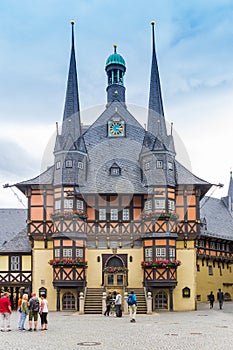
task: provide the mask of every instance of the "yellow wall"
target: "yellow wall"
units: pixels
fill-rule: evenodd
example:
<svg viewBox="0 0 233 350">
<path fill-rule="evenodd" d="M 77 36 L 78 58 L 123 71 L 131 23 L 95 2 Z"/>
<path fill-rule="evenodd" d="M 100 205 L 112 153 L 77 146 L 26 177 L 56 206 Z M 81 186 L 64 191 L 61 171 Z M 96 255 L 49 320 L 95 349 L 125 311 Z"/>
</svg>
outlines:
<svg viewBox="0 0 233 350">
<path fill-rule="evenodd" d="M 174 309 L 175 311 L 182 310 L 195 310 L 196 306 L 195 297 L 196 299 L 196 254 L 193 241 L 187 243 L 187 248 L 184 248 L 184 241 L 177 241 L 177 260 L 181 260 L 181 265 L 177 269 L 177 282 L 178 282 L 173 294 Z M 190 298 L 183 298 L 182 293 L 182 289 L 186 287 L 190 288 L 191 292 Z"/>
<path fill-rule="evenodd" d="M 197 271 L 197 293 L 200 297 L 200 302 L 206 302 L 208 301 L 207 297 L 212 290 L 215 296 L 215 300 L 217 300 L 217 292 L 220 287 L 224 293 L 228 293 L 231 295 L 231 299 L 233 299 L 233 286 L 223 286 L 223 283 L 228 283 L 233 284 L 233 264 L 227 269 L 226 263 L 223 270 L 221 263 L 222 276 L 220 276 L 220 270 L 217 263 L 215 263 L 215 267 L 213 266 L 213 262 L 209 261 L 208 265 L 212 267 L 213 271 L 213 275 L 209 275 L 208 266 L 206 265 L 206 261 L 204 261 L 204 266 L 202 266 L 202 260 L 198 259 L 198 263 L 200 267 L 200 271 Z"/>
<path fill-rule="evenodd" d="M 39 249 L 34 247 L 33 252 L 33 275 L 32 288 L 37 294 L 38 296 L 39 292 L 39 288 L 43 287 L 47 289 L 47 297 L 49 308 L 49 310 L 56 310 L 56 291 L 54 287 L 53 286 L 53 268 L 48 263 L 49 260 L 53 258 L 53 253 L 52 249 Z M 43 279 L 45 282 L 42 286 L 41 282 Z M 38 246 L 37 241 L 35 245 L 36 246 Z"/>
<path fill-rule="evenodd" d="M 23 272 L 24 270 L 27 271 L 31 270 L 31 256 L 27 256 L 29 255 L 25 256 L 22 256 L 22 268 Z"/>
<path fill-rule="evenodd" d="M 109 248 L 109 250 L 92 249 L 88 249 L 86 253 L 86 259 L 88 262 L 88 267 L 86 271 L 87 281 L 87 287 L 92 288 L 100 288 L 102 285 L 102 254 L 111 254 L 112 256 L 112 252 Z M 142 287 L 143 273 L 141 266 L 141 262 L 143 259 L 143 252 L 142 248 L 138 249 L 136 248 L 132 249 L 118 249 L 118 254 L 128 254 L 128 286 L 130 289 L 131 287 L 138 288 Z M 130 255 L 133 259 L 132 263 L 129 260 Z M 100 256 L 100 262 L 97 262 L 97 257 Z"/>
<path fill-rule="evenodd" d="M 8 256 L 0 256 L 0 271 L 8 271 L 9 267 L 9 262 L 8 264 L 9 259 L 8 261 Z"/>
</svg>

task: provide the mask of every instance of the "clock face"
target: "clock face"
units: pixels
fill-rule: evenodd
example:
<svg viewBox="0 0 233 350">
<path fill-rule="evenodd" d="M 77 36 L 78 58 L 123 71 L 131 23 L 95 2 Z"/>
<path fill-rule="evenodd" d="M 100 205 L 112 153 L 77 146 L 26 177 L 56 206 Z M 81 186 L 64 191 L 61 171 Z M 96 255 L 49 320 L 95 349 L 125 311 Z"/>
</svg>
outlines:
<svg viewBox="0 0 233 350">
<path fill-rule="evenodd" d="M 109 121 L 108 124 L 108 134 L 110 137 L 125 136 L 125 125 L 124 121 Z"/>
</svg>

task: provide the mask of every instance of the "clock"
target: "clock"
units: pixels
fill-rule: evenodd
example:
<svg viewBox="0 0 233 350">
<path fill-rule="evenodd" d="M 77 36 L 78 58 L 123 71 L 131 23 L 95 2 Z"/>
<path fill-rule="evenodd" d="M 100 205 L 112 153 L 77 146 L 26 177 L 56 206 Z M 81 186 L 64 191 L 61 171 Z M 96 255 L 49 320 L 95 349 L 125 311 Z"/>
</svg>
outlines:
<svg viewBox="0 0 233 350">
<path fill-rule="evenodd" d="M 109 121 L 108 124 L 108 136 L 110 137 L 114 137 L 125 136 L 125 122 L 123 121 Z"/>
</svg>

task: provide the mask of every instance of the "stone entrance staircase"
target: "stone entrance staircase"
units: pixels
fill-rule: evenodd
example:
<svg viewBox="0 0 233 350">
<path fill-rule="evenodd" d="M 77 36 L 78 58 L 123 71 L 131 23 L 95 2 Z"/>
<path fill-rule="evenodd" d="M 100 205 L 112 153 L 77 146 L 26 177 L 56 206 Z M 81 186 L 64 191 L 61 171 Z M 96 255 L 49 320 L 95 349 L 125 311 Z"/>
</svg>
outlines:
<svg viewBox="0 0 233 350">
<path fill-rule="evenodd" d="M 87 314 L 102 314 L 102 298 L 104 290 L 105 289 L 99 288 L 87 288 L 86 293 L 85 301 L 84 306 L 84 313 Z"/>
<path fill-rule="evenodd" d="M 144 290 L 143 288 L 128 288 L 128 292 L 129 294 L 131 290 L 133 290 L 137 298 L 137 305 L 138 303 L 137 310 L 137 314 L 146 314 L 147 312 L 147 305 Z"/>
</svg>

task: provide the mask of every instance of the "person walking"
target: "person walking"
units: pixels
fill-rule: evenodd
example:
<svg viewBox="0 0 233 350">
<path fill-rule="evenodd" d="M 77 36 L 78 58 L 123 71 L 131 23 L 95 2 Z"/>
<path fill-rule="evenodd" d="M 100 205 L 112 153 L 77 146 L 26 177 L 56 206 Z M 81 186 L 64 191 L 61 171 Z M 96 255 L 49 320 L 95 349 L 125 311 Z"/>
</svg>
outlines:
<svg viewBox="0 0 233 350">
<path fill-rule="evenodd" d="M 22 298 L 22 297 L 21 294 L 18 300 L 17 310 L 18 312 L 18 328 L 20 328 L 22 312 L 21 310 Z"/>
<path fill-rule="evenodd" d="M 47 319 L 48 311 L 48 302 L 44 294 L 41 295 L 40 317 L 41 315 L 41 330 L 48 330 L 48 323 Z"/>
<path fill-rule="evenodd" d="M 219 303 L 219 307 L 221 311 L 222 308 L 224 299 L 224 295 L 220 288 L 219 287 L 217 294 L 217 299 Z"/>
<path fill-rule="evenodd" d="M 130 318 L 130 322 L 135 323 L 136 321 L 136 316 L 137 304 L 137 300 L 136 295 L 135 295 L 133 290 L 132 290 L 129 295 L 127 299 L 128 307 L 129 305 Z"/>
<path fill-rule="evenodd" d="M 19 329 L 22 331 L 26 329 L 24 327 L 26 319 L 26 318 L 29 313 L 28 304 L 28 294 L 23 294 L 21 306 L 21 318 L 20 325 Z"/>
<path fill-rule="evenodd" d="M 9 299 L 10 294 L 8 292 L 4 292 L 2 297 L 0 299 L 0 310 L 1 326 L 1 330 L 2 332 L 7 331 L 11 331 L 10 324 L 10 316 L 12 312 L 11 305 L 11 303 Z"/>
<path fill-rule="evenodd" d="M 106 309 L 104 313 L 104 316 L 109 316 L 111 304 L 112 294 L 113 293 L 109 292 L 106 298 Z"/>
<path fill-rule="evenodd" d="M 116 311 L 116 317 L 122 317 L 122 297 L 119 291 L 118 290 L 115 301 Z"/>
<path fill-rule="evenodd" d="M 210 305 L 210 309 L 212 309 L 214 304 L 215 298 L 213 292 L 212 290 L 208 296 L 208 298 Z"/>
<path fill-rule="evenodd" d="M 33 321 L 34 319 L 34 331 L 37 331 L 38 317 L 38 315 L 40 307 L 39 299 L 36 297 L 36 293 L 33 292 L 31 295 L 32 295 L 28 303 L 29 311 L 29 327 L 28 331 L 32 331 L 32 327 Z"/>
</svg>

